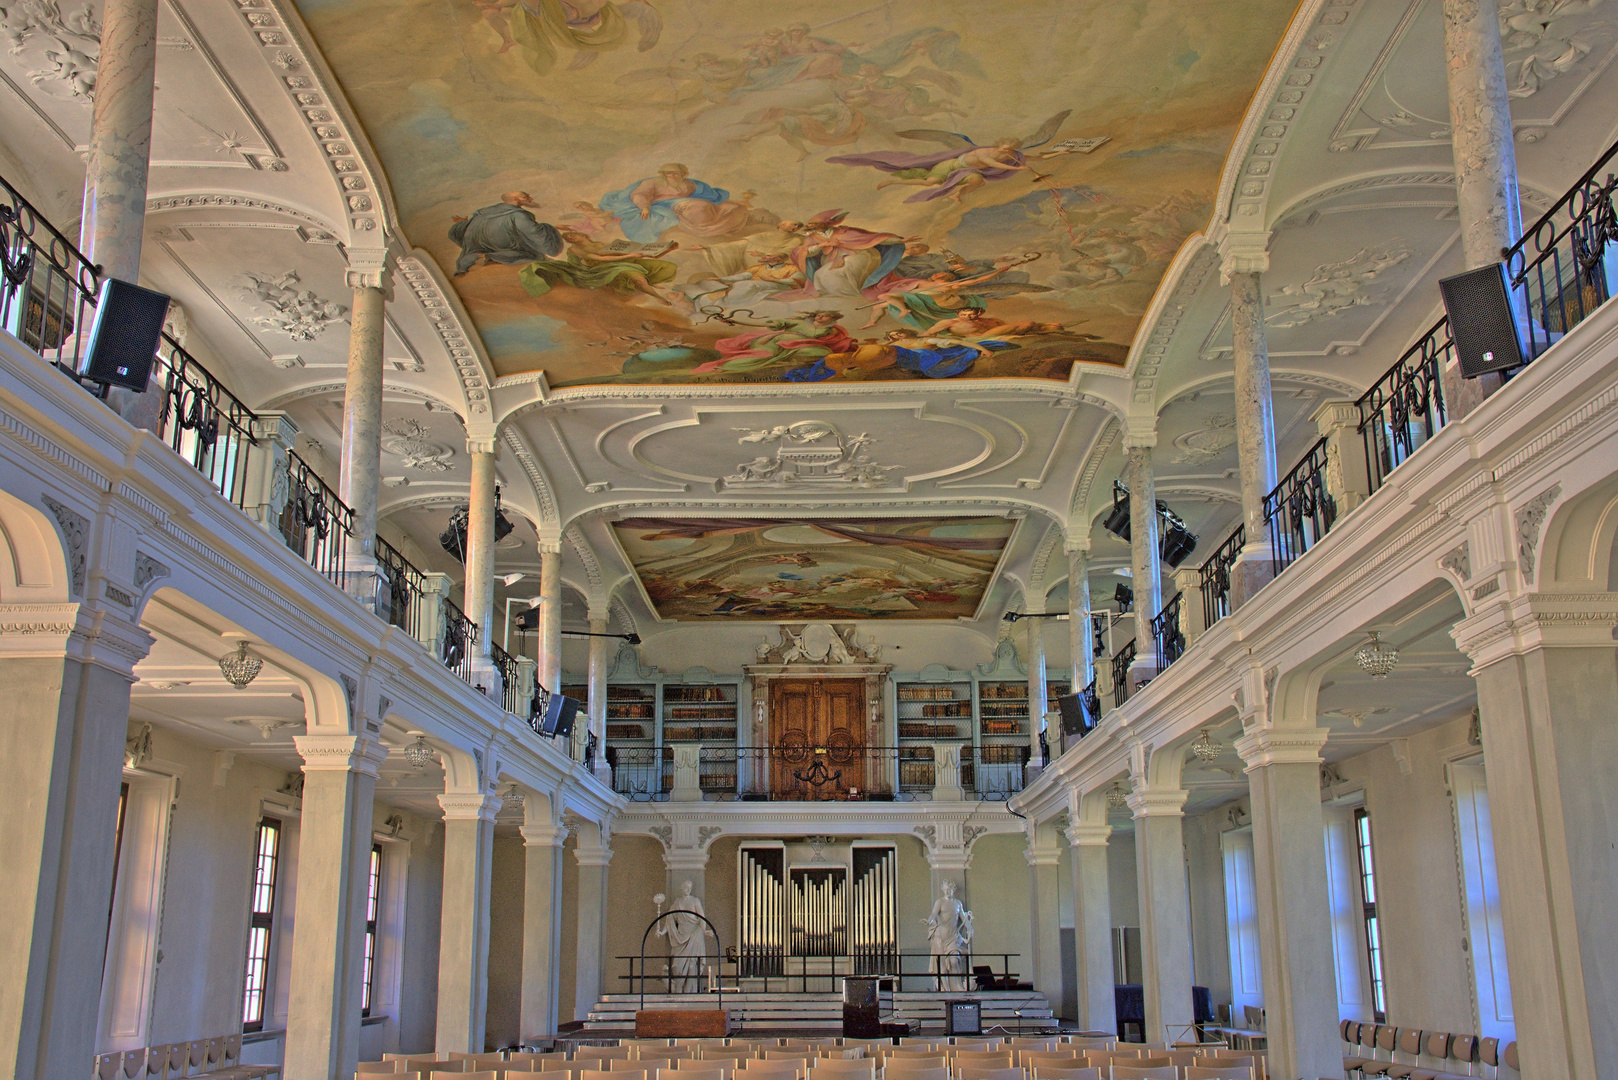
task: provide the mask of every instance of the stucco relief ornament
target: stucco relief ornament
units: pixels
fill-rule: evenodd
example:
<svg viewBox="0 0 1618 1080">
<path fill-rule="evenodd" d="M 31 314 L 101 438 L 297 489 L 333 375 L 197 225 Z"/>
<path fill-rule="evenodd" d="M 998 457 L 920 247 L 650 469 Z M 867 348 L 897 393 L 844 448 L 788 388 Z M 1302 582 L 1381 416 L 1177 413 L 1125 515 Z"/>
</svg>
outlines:
<svg viewBox="0 0 1618 1080">
<path fill-rule="evenodd" d="M 65 16 L 56 0 L 16 0 L 0 7 L 0 27 L 13 57 L 20 57 L 32 46 L 47 66 L 27 73 L 34 85 L 48 91 L 52 89 L 48 84 L 61 83 L 70 96 L 89 104 L 93 99 L 100 48 L 101 26 L 89 3 Z"/>
<path fill-rule="evenodd" d="M 428 431 L 420 422 L 412 419 L 394 419 L 383 423 L 382 450 L 401 458 L 406 468 L 425 472 L 440 473 L 448 471 L 454 454 L 453 449 L 427 439 Z"/>
<path fill-rule="evenodd" d="M 1299 284 L 1286 285 L 1268 299 L 1268 305 L 1278 309 L 1265 319 L 1269 328 L 1293 328 L 1341 314 L 1353 308 L 1384 303 L 1387 299 L 1383 292 L 1369 289 L 1377 277 L 1410 259 L 1411 251 L 1401 240 L 1394 240 L 1375 248 L 1362 249 L 1348 259 L 1318 265 L 1309 279 Z"/>
<path fill-rule="evenodd" d="M 1236 419 L 1233 413 L 1217 412 L 1207 416 L 1206 426 L 1186 433 L 1176 438 L 1174 442 L 1177 452 L 1172 459 L 1174 463 L 1199 465 L 1204 464 L 1220 456 L 1236 443 L 1235 423 Z"/>
<path fill-rule="evenodd" d="M 724 486 L 734 488 L 815 488 L 878 487 L 888 483 L 887 473 L 899 466 L 878 466 L 871 459 L 867 448 L 875 441 L 864 433 L 845 437 L 834 425 L 819 421 L 802 421 L 792 424 L 758 429 L 740 428 L 739 444 L 767 444 L 775 446 L 774 454 L 761 454 L 738 464 L 734 473 L 723 478 Z"/>
<path fill-rule="evenodd" d="M 251 272 L 242 273 L 236 284 L 242 299 L 249 304 L 269 309 L 269 314 L 254 316 L 253 321 L 266 329 L 286 334 L 295 340 L 312 341 L 333 324 L 347 321 L 348 307 L 318 297 L 312 290 L 299 290 L 294 287 L 302 281 L 296 271 L 289 271 L 278 278 L 271 278 Z"/>
<path fill-rule="evenodd" d="M 856 643 L 856 628 L 852 626 L 841 628 L 822 623 L 806 625 L 796 634 L 787 626 L 780 626 L 781 643 L 769 653 L 776 655 L 776 662 L 782 664 L 804 663 L 815 664 L 850 664 L 875 661 L 869 651 Z"/>
</svg>

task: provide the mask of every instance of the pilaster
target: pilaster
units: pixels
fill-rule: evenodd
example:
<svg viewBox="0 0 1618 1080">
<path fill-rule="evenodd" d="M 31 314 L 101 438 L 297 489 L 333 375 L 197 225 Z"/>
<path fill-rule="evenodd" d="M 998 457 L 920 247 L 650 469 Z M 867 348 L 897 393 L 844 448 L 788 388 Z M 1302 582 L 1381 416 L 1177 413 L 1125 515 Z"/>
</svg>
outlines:
<svg viewBox="0 0 1618 1080">
<path fill-rule="evenodd" d="M 437 976 L 437 1014 L 436 1051 L 443 1056 L 451 1052 L 482 1053 L 484 1048 L 486 1017 L 492 851 L 495 818 L 501 806 L 501 799 L 481 791 L 447 792 L 438 796 L 445 827 L 439 962 Z"/>
<path fill-rule="evenodd" d="M 1069 843 L 1074 905 L 1074 943 L 1077 998 L 1077 1020 L 1081 1030 L 1116 1031 L 1116 1018 L 1112 945 L 1112 924 L 1107 846 L 1112 829 L 1110 825 L 1082 822 L 1067 826 L 1066 835 Z"/>
<path fill-rule="evenodd" d="M 556 1034 L 561 949 L 562 859 L 567 832 L 555 812 L 558 797 L 529 792 L 525 800 L 525 819 L 520 831 L 525 845 L 525 864 L 522 984 L 520 1022 L 520 1036 L 524 1043 L 552 1037 Z"/>
<path fill-rule="evenodd" d="M 1182 830 L 1183 806 L 1188 794 L 1183 788 L 1149 788 L 1138 784 L 1127 799 L 1134 818 L 1139 905 L 1141 920 L 1143 987 L 1145 1003 L 1145 1028 L 1149 1041 L 1159 1041 L 1161 1037 L 1180 1038 L 1184 1028 L 1192 1023 L 1192 983 L 1189 908 Z"/>
</svg>

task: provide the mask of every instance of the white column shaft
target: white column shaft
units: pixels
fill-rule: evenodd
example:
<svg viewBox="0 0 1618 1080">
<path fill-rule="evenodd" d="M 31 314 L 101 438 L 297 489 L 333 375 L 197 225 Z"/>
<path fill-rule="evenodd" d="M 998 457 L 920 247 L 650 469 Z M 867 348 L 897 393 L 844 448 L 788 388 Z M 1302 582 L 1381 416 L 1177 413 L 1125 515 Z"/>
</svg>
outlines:
<svg viewBox="0 0 1618 1080">
<path fill-rule="evenodd" d="M 354 287 L 344 401 L 339 495 L 353 513 L 353 533 L 347 544 L 351 570 L 366 570 L 374 559 L 380 468 L 384 351 L 384 322 L 385 292 L 380 288 L 362 285 Z"/>
<path fill-rule="evenodd" d="M 1160 533 L 1150 446 L 1130 446 L 1127 450 L 1127 483 L 1130 493 L 1132 587 L 1134 599 L 1136 658 L 1131 674 L 1138 672 L 1146 679 L 1154 675 L 1160 666 L 1151 624 L 1162 605 Z"/>
<path fill-rule="evenodd" d="M 104 276 L 132 283 L 138 281 L 148 180 L 155 83 L 157 0 L 107 0 L 101 11 L 102 31 L 86 164 L 85 202 L 79 247 L 90 262 L 101 266 Z"/>
<path fill-rule="evenodd" d="M 1048 686 L 1043 619 L 1028 619 L 1028 653 L 1027 657 L 1028 675 L 1027 681 L 1029 722 L 1028 739 L 1030 764 L 1036 768 L 1041 767 L 1044 763 L 1040 742 L 1040 730 L 1048 699 Z"/>
<path fill-rule="evenodd" d="M 1035 990 L 1059 1007 L 1063 997 L 1063 983 L 1059 901 L 1060 850 L 1052 826 L 1041 826 L 1040 832 L 1049 834 L 1037 848 L 1024 852 L 1030 868 L 1030 933 L 1033 956 L 1032 982 Z"/>
<path fill-rule="evenodd" d="M 496 491 L 495 458 L 493 451 L 474 450 L 471 454 L 471 478 L 464 592 L 466 616 L 476 630 L 478 639 L 474 651 L 475 656 L 487 658 L 491 655 L 494 597 L 494 544 Z"/>
<path fill-rule="evenodd" d="M 1077 1021 L 1081 1030 L 1116 1032 L 1116 1018 L 1112 945 L 1112 922 L 1107 845 L 1110 828 L 1104 826 L 1087 829 L 1087 835 L 1075 835 L 1078 830 L 1070 830 L 1074 907 L 1074 938 L 1077 1003 Z"/>
<path fill-rule="evenodd" d="M 603 986 L 603 930 L 607 915 L 609 863 L 612 853 L 609 849 L 581 846 L 574 851 L 579 867 L 575 992 L 574 1015 L 578 1020 L 586 1018 L 599 1000 Z"/>
<path fill-rule="evenodd" d="M 543 551 L 541 555 L 541 594 L 544 598 L 541 609 L 538 662 L 538 677 L 540 684 L 553 693 L 561 691 L 561 556 L 559 552 Z"/>
<path fill-rule="evenodd" d="M 605 776 L 610 772 L 606 759 L 607 676 L 609 638 L 594 635 L 589 640 L 589 664 L 588 673 L 589 699 L 588 730 L 595 738 L 595 754 L 593 769 L 598 776 Z M 605 618 L 593 617 L 588 621 L 592 634 L 605 634 L 608 625 Z"/>
<path fill-rule="evenodd" d="M 494 816 L 500 806 L 498 798 L 475 793 L 440 796 L 445 815 L 444 853 L 437 990 L 436 1052 L 440 1055 L 456 1052 L 484 1052 L 487 1001 L 491 878 Z"/>
<path fill-rule="evenodd" d="M 1089 582 L 1089 550 L 1075 549 L 1068 552 L 1069 566 L 1068 599 L 1070 646 L 1072 657 L 1074 692 L 1081 690 L 1095 679 L 1095 672 L 1090 619 L 1091 602 Z"/>
<path fill-rule="evenodd" d="M 1192 1020 L 1192 983 L 1189 905 L 1180 810 L 1143 813 L 1136 809 L 1135 837 L 1142 948 L 1143 986 L 1147 1042 L 1162 1041 L 1171 1030 L 1178 1039 Z"/>
<path fill-rule="evenodd" d="M 561 944 L 562 866 L 563 849 L 559 830 L 552 828 L 531 837 L 525 829 L 525 866 L 523 964 L 520 1033 L 524 1042 L 553 1037 L 557 1031 Z"/>
</svg>

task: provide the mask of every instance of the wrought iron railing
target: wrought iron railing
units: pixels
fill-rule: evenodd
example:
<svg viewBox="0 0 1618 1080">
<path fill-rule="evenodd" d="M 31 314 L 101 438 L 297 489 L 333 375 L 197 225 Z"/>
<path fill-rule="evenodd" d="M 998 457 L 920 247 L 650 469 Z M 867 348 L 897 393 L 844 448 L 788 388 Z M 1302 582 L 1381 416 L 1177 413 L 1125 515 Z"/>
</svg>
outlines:
<svg viewBox="0 0 1618 1080">
<path fill-rule="evenodd" d="M 375 539 L 376 560 L 385 573 L 388 583 L 385 617 L 386 621 L 404 630 L 413 638 L 420 639 L 422 626 L 422 600 L 425 582 L 423 573 L 378 534 Z"/>
<path fill-rule="evenodd" d="M 628 797 L 632 801 L 662 801 L 667 799 L 672 783 L 673 748 L 609 746 L 604 753 L 611 769 L 613 790 Z"/>
<path fill-rule="evenodd" d="M 1323 437 L 1314 444 L 1302 459 L 1264 499 L 1264 509 L 1270 532 L 1273 571 L 1277 575 L 1300 555 L 1320 540 L 1336 520 L 1336 504 L 1327 487 L 1326 471 L 1328 462 L 1327 440 Z"/>
<path fill-rule="evenodd" d="M 522 701 L 518 681 L 517 660 L 496 642 L 490 641 L 490 654 L 500 685 L 502 703 L 507 712 L 521 715 L 526 702 Z"/>
<path fill-rule="evenodd" d="M 1442 372 L 1454 355 L 1447 318 L 1441 320 L 1413 346 L 1356 402 L 1360 416 L 1359 430 L 1364 446 L 1371 492 L 1378 489 L 1388 474 L 1447 423 L 1442 388 Z"/>
<path fill-rule="evenodd" d="M 158 434 L 172 449 L 207 478 L 217 491 L 240 509 L 244 506 L 248 452 L 255 443 L 253 425 L 257 417 L 196 359 L 166 333 L 162 337 L 155 359 L 152 380 L 162 391 Z"/>
<path fill-rule="evenodd" d="M 1101 715 L 1101 708 L 1096 679 L 1092 679 L 1081 691 L 1092 724 L 1099 722 Z M 1081 734 L 1088 734 L 1087 731 Z"/>
<path fill-rule="evenodd" d="M 351 534 L 353 513 L 327 484 L 295 452 L 287 451 L 288 498 L 281 517 L 280 532 L 287 546 L 340 588 L 344 586 L 347 540 Z"/>
<path fill-rule="evenodd" d="M 470 684 L 472 680 L 472 658 L 477 635 L 477 629 L 458 606 L 446 598 L 444 602 L 444 634 L 440 656 L 444 665 Z"/>
<path fill-rule="evenodd" d="M 1111 660 L 1112 669 L 1114 708 L 1120 707 L 1128 700 L 1131 691 L 1129 673 L 1137 654 L 1137 645 L 1135 639 L 1130 639 Z"/>
<path fill-rule="evenodd" d="M 1231 569 L 1246 542 L 1245 523 L 1241 523 L 1200 568 L 1200 591 L 1204 608 L 1204 627 L 1208 627 L 1230 614 Z"/>
<path fill-rule="evenodd" d="M 1161 668 L 1167 668 L 1184 653 L 1185 639 L 1181 626 L 1181 608 L 1183 591 L 1173 597 L 1152 620 L 1151 625 Z"/>
<path fill-rule="evenodd" d="M 962 776 L 961 785 L 968 796 L 988 801 L 1002 801 L 1022 790 L 1025 782 L 1025 768 L 1031 758 L 1031 749 L 1027 742 L 977 745 L 963 744 L 959 752 Z"/>
<path fill-rule="evenodd" d="M 77 369 L 85 333 L 90 326 L 101 275 L 68 238 L 48 222 L 17 190 L 0 176 L 0 325 L 50 362 L 72 375 Z"/>
</svg>

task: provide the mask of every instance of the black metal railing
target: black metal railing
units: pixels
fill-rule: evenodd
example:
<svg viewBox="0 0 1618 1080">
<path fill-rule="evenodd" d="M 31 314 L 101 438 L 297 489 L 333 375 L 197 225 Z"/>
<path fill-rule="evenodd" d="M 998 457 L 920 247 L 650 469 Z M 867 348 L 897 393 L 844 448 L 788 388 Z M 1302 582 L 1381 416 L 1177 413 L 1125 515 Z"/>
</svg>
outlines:
<svg viewBox="0 0 1618 1080">
<path fill-rule="evenodd" d="M 1277 575 L 1324 536 L 1336 520 L 1336 504 L 1327 487 L 1326 471 L 1328 462 L 1327 439 L 1323 436 L 1264 499 L 1264 509 L 1270 532 L 1273 571 Z"/>
<path fill-rule="evenodd" d="M 1245 523 L 1241 523 L 1200 568 L 1200 591 L 1204 608 L 1204 627 L 1211 627 L 1214 623 L 1230 614 L 1231 569 L 1246 542 Z"/>
<path fill-rule="evenodd" d="M 1113 704 L 1115 708 L 1120 707 L 1127 701 L 1130 695 L 1129 671 L 1137 655 L 1137 645 L 1135 639 L 1130 639 L 1111 660 L 1113 684 Z"/>
<path fill-rule="evenodd" d="M 898 747 L 866 747 L 783 745 L 771 747 L 702 746 L 698 752 L 698 785 L 705 798 L 720 801 L 902 801 L 931 799 L 938 776 L 933 746 L 923 744 Z M 957 747 L 961 786 L 967 799 L 1002 800 L 1022 789 L 1030 750 L 1027 744 L 993 744 L 976 748 L 965 742 Z M 642 802 L 663 799 L 674 787 L 673 746 L 657 747 L 615 747 L 608 750 L 608 762 L 614 766 L 614 789 Z"/>
<path fill-rule="evenodd" d="M 960 748 L 961 785 L 968 797 L 988 801 L 1003 801 L 1022 790 L 1026 779 L 1026 767 L 1031 757 L 1031 749 L 1027 741 L 1020 743 L 1006 743 L 977 745 L 963 744 Z"/>
<path fill-rule="evenodd" d="M 71 375 L 78 369 L 84 334 L 89 329 L 100 284 L 100 270 L 88 262 L 73 242 L 52 225 L 14 188 L 0 176 L 0 325 L 46 359 Z"/>
<path fill-rule="evenodd" d="M 1080 691 L 1083 695 L 1087 710 L 1093 724 L 1099 722 L 1101 715 L 1101 706 L 1097 686 L 1097 679 L 1093 677 L 1087 685 Z M 1088 734 L 1087 730 L 1081 734 Z"/>
<path fill-rule="evenodd" d="M 280 520 L 280 532 L 287 546 L 340 588 L 344 586 L 347 540 L 351 536 L 353 513 L 327 484 L 295 452 L 287 451 L 288 498 Z"/>
<path fill-rule="evenodd" d="M 726 993 L 740 984 L 745 991 L 760 993 L 838 993 L 848 975 L 875 975 L 893 978 L 895 990 L 912 993 L 980 993 L 1015 989 L 1028 973 L 1012 970 L 1009 962 L 1022 954 L 972 952 L 941 957 L 927 952 L 878 951 L 849 955 L 796 955 L 783 946 L 772 950 L 727 951 L 692 958 L 702 975 L 687 977 L 673 972 L 667 956 L 618 955 L 622 972 L 617 977 L 629 994 L 712 994 L 709 971 Z M 1029 1018 L 1029 1032 L 1040 1022 Z"/>
<path fill-rule="evenodd" d="M 444 665 L 470 684 L 472 680 L 472 665 L 473 651 L 477 636 L 477 629 L 458 606 L 446 598 L 443 603 L 444 632 L 440 655 Z"/>
<path fill-rule="evenodd" d="M 490 641 L 490 654 L 496 674 L 500 681 L 501 700 L 506 711 L 521 716 L 526 702 L 522 700 L 518 683 L 518 671 L 516 659 L 496 642 Z"/>
<path fill-rule="evenodd" d="M 1453 356 L 1453 346 L 1446 318 L 1442 319 L 1415 344 L 1356 402 L 1360 417 L 1358 428 L 1365 449 L 1370 491 L 1378 490 L 1388 474 L 1433 436 L 1447 421 L 1442 389 L 1442 372 Z"/>
<path fill-rule="evenodd" d="M 1610 244 L 1618 243 L 1618 216 L 1614 200 L 1618 179 L 1610 170 L 1603 179 L 1601 175 L 1618 152 L 1615 142 L 1549 210 L 1525 230 L 1523 237 L 1505 253 L 1504 261 L 1512 298 L 1529 320 L 1524 334 L 1525 362 L 1536 358 L 1609 298 L 1614 284 L 1608 264 Z"/>
<path fill-rule="evenodd" d="M 378 534 L 375 539 L 376 560 L 386 575 L 388 583 L 385 618 L 388 623 L 399 627 L 418 640 L 422 637 L 422 604 L 425 582 L 423 573 Z"/>
<path fill-rule="evenodd" d="M 244 508 L 248 452 L 255 442 L 253 425 L 258 418 L 196 359 L 166 333 L 161 336 L 151 380 L 161 392 L 158 434 L 172 449 L 207 478 L 220 494 L 239 508 Z"/>
<path fill-rule="evenodd" d="M 1161 668 L 1166 668 L 1183 655 L 1185 647 L 1185 639 L 1181 625 L 1181 608 L 1183 591 L 1173 597 L 1152 620 L 1151 625 Z"/>
<path fill-rule="evenodd" d="M 613 790 L 628 797 L 632 801 L 666 801 L 672 782 L 673 748 L 609 746 L 604 753 L 611 769 Z"/>
</svg>

